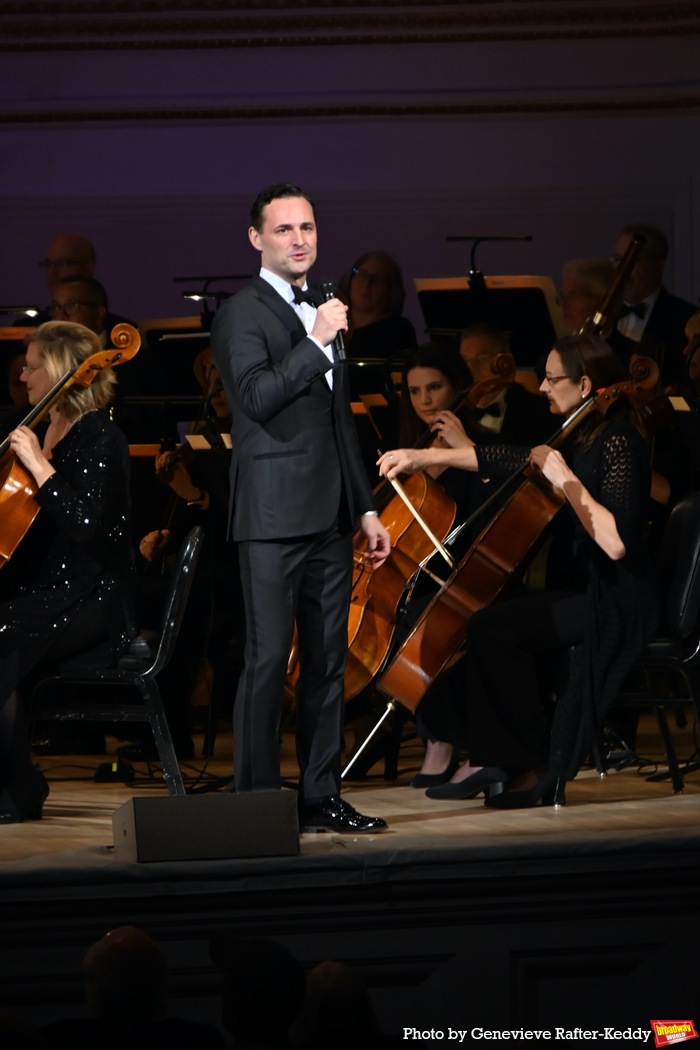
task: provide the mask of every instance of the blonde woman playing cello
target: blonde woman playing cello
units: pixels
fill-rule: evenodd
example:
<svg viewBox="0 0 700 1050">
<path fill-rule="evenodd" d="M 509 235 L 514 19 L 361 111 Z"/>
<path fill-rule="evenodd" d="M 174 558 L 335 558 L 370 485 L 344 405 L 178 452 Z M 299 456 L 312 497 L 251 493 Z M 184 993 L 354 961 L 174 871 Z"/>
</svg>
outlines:
<svg viewBox="0 0 700 1050">
<path fill-rule="evenodd" d="M 10 451 L 3 459 L 3 468 L 13 456 L 29 477 L 39 509 L 20 542 L 0 572 L 0 824 L 40 818 L 48 789 L 45 779 L 33 766 L 16 690 L 34 667 L 47 660 L 63 660 L 88 651 L 95 666 L 107 666 L 135 634 L 131 614 L 132 568 L 128 481 L 129 462 L 127 441 L 102 410 L 109 403 L 116 381 L 112 369 L 103 367 L 87 387 L 68 386 L 49 411 L 49 423 L 41 441 L 29 426 L 20 426 L 8 436 Z M 97 336 L 79 324 L 48 321 L 27 336 L 26 364 L 22 374 L 31 406 L 37 406 L 66 375 L 103 349 Z M 0 533 L 6 529 L 13 512 L 11 499 L 4 500 Z"/>
</svg>

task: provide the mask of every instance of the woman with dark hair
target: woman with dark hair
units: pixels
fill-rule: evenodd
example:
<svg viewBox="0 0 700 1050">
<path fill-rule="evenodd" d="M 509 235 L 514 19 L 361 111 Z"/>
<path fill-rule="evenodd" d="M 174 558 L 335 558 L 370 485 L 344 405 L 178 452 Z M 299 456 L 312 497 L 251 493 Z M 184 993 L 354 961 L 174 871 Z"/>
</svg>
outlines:
<svg viewBox="0 0 700 1050">
<path fill-rule="evenodd" d="M 469 373 L 464 361 L 455 349 L 438 343 L 428 343 L 416 348 L 407 359 L 402 369 L 400 419 L 400 438 L 402 445 L 409 446 L 417 443 L 434 420 L 436 412 L 448 410 L 469 385 Z M 434 435 L 434 441 L 440 435 Z"/>
<path fill-rule="evenodd" d="M 384 360 L 397 356 L 416 347 L 417 341 L 414 327 L 408 319 L 402 316 L 405 297 L 403 277 L 400 267 L 389 253 L 382 251 L 371 251 L 360 256 L 339 283 L 340 295 L 348 305 L 348 329 L 345 341 L 347 354 L 353 358 L 380 358 Z"/>
<path fill-rule="evenodd" d="M 470 760 L 459 766 L 449 782 L 429 788 L 428 797 L 466 799 L 485 792 L 488 806 L 511 808 L 563 802 L 563 782 L 575 776 L 623 680 L 656 627 L 657 605 L 645 537 L 650 485 L 649 455 L 628 403 L 622 398 L 603 416 L 594 411 L 572 430 L 561 451 L 542 445 L 531 450 L 502 444 L 387 451 L 379 461 L 380 473 L 390 478 L 430 466 L 458 467 L 490 476 L 506 476 L 529 463 L 565 494 L 565 505 L 555 519 L 546 588 L 498 601 L 475 612 L 470 618 L 463 659 L 439 681 L 421 705 L 423 721 L 434 728 L 435 739 L 444 742 L 449 758 L 452 747 L 467 742 Z M 548 356 L 542 387 L 553 414 L 568 418 L 594 391 L 625 380 L 621 363 L 605 342 L 593 336 L 572 336 L 557 341 Z M 566 687 L 558 696 L 551 721 L 547 713 L 552 671 L 571 645 L 575 647 Z M 459 740 L 440 735 L 439 725 L 449 724 L 444 707 L 461 716 L 462 732 Z M 442 424 L 439 412 L 431 426 L 439 431 Z"/>
<path fill-rule="evenodd" d="M 131 610 L 133 575 L 129 517 L 129 454 L 125 438 L 102 409 L 110 402 L 116 381 L 112 369 L 102 369 L 88 387 L 68 386 L 51 409 L 43 436 L 22 425 L 9 434 L 10 450 L 36 483 L 35 500 L 40 509 L 0 576 L 0 824 L 40 818 L 48 786 L 32 763 L 17 694 L 18 687 L 38 664 L 87 653 L 94 666 L 108 666 L 135 634 Z M 82 325 L 57 321 L 43 324 L 27 336 L 26 362 L 22 374 L 31 406 L 36 406 L 65 374 L 103 349 L 97 336 Z"/>
</svg>

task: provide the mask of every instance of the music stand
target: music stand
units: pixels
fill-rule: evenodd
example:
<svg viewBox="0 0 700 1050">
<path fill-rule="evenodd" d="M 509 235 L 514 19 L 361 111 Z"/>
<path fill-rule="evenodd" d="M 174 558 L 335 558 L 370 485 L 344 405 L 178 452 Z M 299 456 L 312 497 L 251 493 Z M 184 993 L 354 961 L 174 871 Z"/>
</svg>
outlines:
<svg viewBox="0 0 700 1050">
<path fill-rule="evenodd" d="M 198 315 L 194 316 L 149 319 L 140 321 L 138 327 L 142 340 L 142 348 L 139 355 L 143 376 L 138 389 L 129 390 L 129 395 L 162 395 L 168 397 L 201 396 L 202 392 L 194 375 L 193 368 L 196 356 L 210 345 L 210 332 L 202 328 L 202 318 Z"/>
<path fill-rule="evenodd" d="M 466 277 L 415 279 L 414 283 L 428 334 L 436 341 L 458 342 L 461 331 L 473 323 L 489 323 L 509 333 L 511 350 L 519 367 L 531 367 L 546 354 L 557 337 L 565 333 L 552 278 L 536 276 L 501 276 L 485 277 L 476 283 Z"/>
</svg>

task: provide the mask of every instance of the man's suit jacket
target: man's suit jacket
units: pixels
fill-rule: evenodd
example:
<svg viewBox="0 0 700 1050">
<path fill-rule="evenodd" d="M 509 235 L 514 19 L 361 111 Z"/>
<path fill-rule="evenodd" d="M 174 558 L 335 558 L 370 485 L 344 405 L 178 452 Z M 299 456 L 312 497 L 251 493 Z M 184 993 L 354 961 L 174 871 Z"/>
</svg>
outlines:
<svg viewBox="0 0 700 1050">
<path fill-rule="evenodd" d="M 643 331 L 642 339 L 636 346 L 637 352 L 652 357 L 660 365 L 662 378 L 668 381 L 675 380 L 683 382 L 686 377 L 686 364 L 683 353 L 687 340 L 685 333 L 685 324 L 698 308 L 691 303 L 673 295 L 662 286 Z"/>
<path fill-rule="evenodd" d="M 340 511 L 342 527 L 351 528 L 356 517 L 373 507 L 372 493 L 361 458 L 355 426 L 350 408 L 347 378 L 344 367 L 334 367 L 332 392 L 325 377 L 329 360 L 315 342 L 308 337 L 294 309 L 264 279 L 257 277 L 242 291 L 225 302 L 217 312 L 212 329 L 212 346 L 221 378 L 232 408 L 231 533 L 234 540 L 280 540 L 320 533 L 330 528 Z"/>
</svg>

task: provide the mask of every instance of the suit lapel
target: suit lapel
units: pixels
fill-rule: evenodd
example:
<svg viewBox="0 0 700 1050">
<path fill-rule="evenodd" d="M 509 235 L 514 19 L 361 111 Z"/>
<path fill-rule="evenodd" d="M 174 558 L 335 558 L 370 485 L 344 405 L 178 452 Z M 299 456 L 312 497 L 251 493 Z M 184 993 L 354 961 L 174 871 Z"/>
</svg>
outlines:
<svg viewBox="0 0 700 1050">
<path fill-rule="evenodd" d="M 263 302 L 276 316 L 291 334 L 301 339 L 307 334 L 301 321 L 296 312 L 269 283 L 262 278 L 255 276 L 251 283 Z"/>
</svg>

